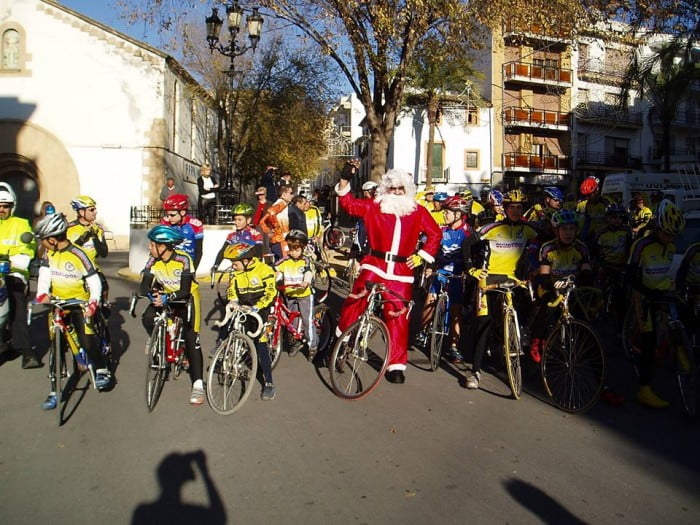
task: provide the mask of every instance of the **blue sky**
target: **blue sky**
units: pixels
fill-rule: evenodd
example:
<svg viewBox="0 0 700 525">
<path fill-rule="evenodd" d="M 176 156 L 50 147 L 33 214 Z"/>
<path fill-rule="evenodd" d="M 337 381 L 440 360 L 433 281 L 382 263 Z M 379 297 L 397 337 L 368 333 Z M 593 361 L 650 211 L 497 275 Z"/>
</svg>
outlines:
<svg viewBox="0 0 700 525">
<path fill-rule="evenodd" d="M 158 39 L 155 35 L 149 39 L 149 33 L 153 34 L 156 32 L 152 29 L 148 30 L 143 24 L 130 26 L 119 18 L 119 11 L 113 6 L 111 0 L 57 0 L 62 4 L 71 9 L 111 27 L 134 38 L 151 44 L 157 47 Z"/>
</svg>

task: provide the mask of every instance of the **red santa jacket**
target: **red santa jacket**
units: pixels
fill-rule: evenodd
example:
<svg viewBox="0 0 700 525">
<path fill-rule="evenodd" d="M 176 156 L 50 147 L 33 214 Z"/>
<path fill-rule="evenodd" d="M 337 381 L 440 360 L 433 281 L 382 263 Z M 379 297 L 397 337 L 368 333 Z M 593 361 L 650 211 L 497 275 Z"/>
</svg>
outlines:
<svg viewBox="0 0 700 525">
<path fill-rule="evenodd" d="M 350 192 L 349 185 L 345 190 L 338 192 L 340 205 L 351 215 L 362 218 L 366 226 L 370 253 L 361 260 L 361 268 L 372 272 L 386 280 L 413 283 L 413 271 L 406 263 L 409 256 L 416 254 L 428 262 L 433 262 L 441 241 L 442 235 L 441 229 L 426 208 L 416 205 L 415 210 L 407 215 L 401 216 L 382 212 L 379 204 L 370 199 L 357 199 Z M 422 249 L 416 252 L 417 243 L 422 233 L 427 237 Z"/>
</svg>

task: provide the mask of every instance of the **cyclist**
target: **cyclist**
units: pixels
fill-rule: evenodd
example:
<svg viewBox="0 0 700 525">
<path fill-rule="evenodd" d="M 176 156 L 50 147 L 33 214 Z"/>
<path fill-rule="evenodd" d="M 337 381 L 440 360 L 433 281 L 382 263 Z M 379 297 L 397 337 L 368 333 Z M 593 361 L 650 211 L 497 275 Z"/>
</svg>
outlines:
<svg viewBox="0 0 700 525">
<path fill-rule="evenodd" d="M 629 254 L 629 250 L 632 243 L 632 232 L 625 222 L 627 214 L 623 206 L 618 203 L 611 203 L 608 207 L 606 213 L 607 224 L 600 233 L 594 247 L 593 258 L 599 263 L 598 280 L 603 290 L 607 289 L 607 284 L 611 285 L 613 292 L 612 300 L 615 306 L 618 329 L 622 327 L 625 306 L 623 282 L 625 265 Z"/>
<path fill-rule="evenodd" d="M 33 369 L 43 366 L 38 356 L 32 348 L 27 320 L 27 295 L 30 263 L 35 254 L 36 246 L 33 240 L 26 242 L 22 240 L 23 233 L 31 233 L 32 229 L 26 219 L 14 216 L 13 212 L 16 205 L 16 195 L 10 186 L 3 182 L 0 186 L 0 257 L 10 260 L 10 272 L 6 277 L 6 286 L 9 298 L 9 318 L 5 326 L 5 333 L 0 334 L 0 340 L 4 346 L 5 341 L 11 336 L 11 348 L 22 355 L 21 365 L 23 369 Z"/>
<path fill-rule="evenodd" d="M 432 212 L 434 209 L 433 201 L 434 203 L 435 186 L 431 185 L 425 187 L 424 192 L 417 192 L 416 197 L 416 202 L 427 209 L 428 211 Z M 374 183 L 375 187 L 376 189 L 376 183 Z M 363 189 L 364 191 L 364 184 Z"/>
<path fill-rule="evenodd" d="M 431 215 L 435 221 L 439 226 L 444 226 L 443 203 L 450 197 L 447 193 L 443 191 L 434 194 L 433 199 L 433 204 L 432 209 L 429 207 L 427 208 Z"/>
<path fill-rule="evenodd" d="M 523 219 L 524 207 L 527 199 L 519 189 L 508 191 L 502 200 L 505 218 L 484 226 L 478 231 L 482 242 L 479 256 L 480 260 L 475 260 L 472 268 L 468 270 L 468 274 L 480 283 L 480 287 L 484 285 L 505 282 L 515 278 L 516 269 L 528 243 L 537 239 L 537 231 L 531 224 Z M 485 298 L 480 291 L 477 297 L 476 311 L 474 353 L 472 371 L 466 382 L 467 389 L 478 389 L 482 362 L 492 326 L 492 316 L 488 313 L 496 311 L 496 294 L 486 293 Z"/>
<path fill-rule="evenodd" d="M 224 256 L 232 261 L 234 272 L 227 293 L 229 307 L 237 309 L 241 306 L 249 307 L 260 315 L 262 319 L 266 319 L 269 313 L 269 309 L 274 300 L 276 295 L 274 270 L 255 256 L 256 245 L 249 241 L 244 241 L 228 246 Z M 264 382 L 261 399 L 266 400 L 273 400 L 277 394 L 272 375 L 271 357 L 266 344 L 258 337 L 254 342 L 262 371 Z"/>
<path fill-rule="evenodd" d="M 580 231 L 580 238 L 586 243 L 589 248 L 593 246 L 598 235 L 605 225 L 606 221 L 605 217 L 607 208 L 612 201 L 600 195 L 600 180 L 594 176 L 589 176 L 584 179 L 578 189 L 583 199 L 577 203 L 576 211 L 580 214 L 580 219 L 582 223 Z"/>
<path fill-rule="evenodd" d="M 103 303 L 106 305 L 108 296 L 109 286 L 106 278 L 99 268 L 97 262 L 97 258 L 106 258 L 108 255 L 108 248 L 105 236 L 104 229 L 96 221 L 96 202 L 89 196 L 83 195 L 75 198 L 71 201 L 71 205 L 76 214 L 76 219 L 70 222 L 68 226 L 67 235 L 68 239 L 74 244 L 82 249 L 88 256 L 95 267 L 102 284 Z"/>
<path fill-rule="evenodd" d="M 203 251 L 203 240 L 204 234 L 203 223 L 198 219 L 193 217 L 187 213 L 189 208 L 189 200 L 186 194 L 176 194 L 168 197 L 163 203 L 163 207 L 165 211 L 165 215 L 161 222 L 161 225 L 170 226 L 177 230 L 182 234 L 183 240 L 176 248 L 186 253 L 192 260 L 194 265 L 192 269 L 194 273 L 201 260 Z"/>
<path fill-rule="evenodd" d="M 286 286 L 282 293 L 286 303 L 291 311 L 297 311 L 301 313 L 302 326 L 308 346 L 308 354 L 310 362 L 314 357 L 317 349 L 316 331 L 313 324 L 314 297 L 311 286 L 313 275 L 309 258 L 303 254 L 308 243 L 308 236 L 300 230 L 291 230 L 286 237 L 288 249 L 288 255 L 275 265 L 276 280 Z"/>
<path fill-rule="evenodd" d="M 554 309 L 546 305 L 554 300 L 556 293 L 555 291 L 567 276 L 573 275 L 577 277 L 577 283 L 584 286 L 589 286 L 593 284 L 592 271 L 589 253 L 585 244 L 576 238 L 578 221 L 577 213 L 570 210 L 559 210 L 552 215 L 551 221 L 556 236 L 554 240 L 544 243 L 540 250 L 540 260 L 538 273 L 535 279 L 537 290 L 539 308 L 535 317 L 530 348 L 530 356 L 535 363 L 540 363 L 547 327 L 547 321 L 552 315 Z"/>
<path fill-rule="evenodd" d="M 632 300 L 636 321 L 640 329 L 639 344 L 641 352 L 639 363 L 639 389 L 637 395 L 638 402 L 652 408 L 665 408 L 670 404 L 651 389 L 654 369 L 655 348 L 657 342 L 655 322 L 659 301 L 664 299 L 664 295 L 674 289 L 670 271 L 675 249 L 673 242 L 674 237 L 681 233 L 685 226 L 685 220 L 679 208 L 669 200 L 663 199 L 659 205 L 655 217 L 653 233 L 637 240 L 632 246 L 627 265 L 626 277 L 633 290 Z"/>
<path fill-rule="evenodd" d="M 174 312 L 182 320 L 185 342 L 185 354 L 189 362 L 189 374 L 192 384 L 189 403 L 196 406 L 203 404 L 205 397 L 205 392 L 202 378 L 203 362 L 201 350 L 196 343 L 200 327 L 200 297 L 192 260 L 186 252 L 179 249 L 184 239 L 183 231 L 164 225 L 156 225 L 148 233 L 150 255 L 142 272 L 142 280 L 140 286 L 140 293 L 148 296 L 151 302 L 142 315 L 142 323 L 150 337 L 155 325 L 156 309 L 167 306 L 169 301 L 184 301 L 192 305 L 192 317 L 188 317 L 188 306 L 180 304 L 173 305 Z"/>
<path fill-rule="evenodd" d="M 266 212 L 261 220 L 260 225 L 262 231 L 270 237 L 270 249 L 274 256 L 276 261 L 281 260 L 286 253 L 286 245 L 284 242 L 284 237 L 289 230 L 289 212 L 288 207 L 294 195 L 292 187 L 284 184 L 278 188 L 279 197 Z"/>
<path fill-rule="evenodd" d="M 496 189 L 494 189 L 489 191 L 487 199 L 485 203 L 485 211 L 477 218 L 478 224 L 481 227 L 496 222 L 503 221 L 505 217 L 503 203 L 503 196 L 502 192 Z"/>
<path fill-rule="evenodd" d="M 630 216 L 629 223 L 632 233 L 635 238 L 641 234 L 647 227 L 652 218 L 653 214 L 650 208 L 646 207 L 644 203 L 644 197 L 640 194 L 635 194 L 631 200 L 630 207 Z"/>
<path fill-rule="evenodd" d="M 562 208 L 562 205 L 564 201 L 564 196 L 561 190 L 554 186 L 548 186 L 543 189 L 543 200 L 542 204 L 534 204 L 531 208 L 527 210 L 524 217 L 527 220 L 534 223 L 539 223 L 546 219 L 547 212 L 549 212 L 549 218 L 556 211 Z"/>
<path fill-rule="evenodd" d="M 322 246 L 323 226 L 323 216 L 321 210 L 317 207 L 313 201 L 307 199 L 304 212 L 306 223 L 306 231 L 309 239 L 313 239 L 316 246 Z"/>
<path fill-rule="evenodd" d="M 46 216 L 37 223 L 34 233 L 46 250 L 41 262 L 37 282 L 36 303 L 48 303 L 52 297 L 62 300 L 75 299 L 88 302 L 86 308 L 70 308 L 70 322 L 75 329 L 81 346 L 87 353 L 89 359 L 95 367 L 95 387 L 99 390 L 107 389 L 111 384 L 111 377 L 103 356 L 98 347 L 91 320 L 97 311 L 101 298 L 101 282 L 96 269 L 85 252 L 70 242 L 67 237 L 68 222 L 62 212 Z M 44 410 L 55 409 L 58 401 L 55 381 L 52 381 L 50 393 L 40 407 Z"/>
<path fill-rule="evenodd" d="M 215 272 L 224 258 L 224 253 L 227 247 L 233 244 L 245 241 L 250 242 L 256 245 L 256 251 L 255 256 L 262 257 L 263 238 L 261 233 L 253 227 L 251 217 L 254 212 L 252 206 L 246 203 L 242 203 L 236 205 L 231 208 L 231 212 L 234 229 L 226 238 L 216 257 L 213 265 L 211 269 L 211 273 Z"/>
<path fill-rule="evenodd" d="M 478 237 L 474 231 L 468 223 L 469 213 L 471 206 L 465 199 L 459 196 L 452 196 L 443 203 L 445 220 L 445 225 L 442 229 L 442 238 L 439 250 L 436 256 L 434 266 L 438 270 L 444 270 L 456 276 L 461 276 L 467 266 L 471 267 L 471 248 L 478 241 Z M 453 363 L 462 363 L 463 357 L 457 346 L 460 340 L 460 328 L 462 317 L 464 286 L 462 279 L 449 279 L 447 288 L 450 299 L 450 349 L 446 357 Z M 438 294 L 440 290 L 440 281 L 434 278 L 425 303 L 422 318 L 423 333 L 418 336 L 424 345 L 428 338 L 424 331 L 429 328 Z M 468 258 L 465 262 L 465 253 Z"/>
<path fill-rule="evenodd" d="M 471 205 L 470 213 L 470 217 L 469 221 L 472 226 L 474 226 L 476 222 L 475 220 L 479 215 L 485 211 L 484 206 L 478 201 L 474 199 L 473 194 L 471 190 L 468 189 L 461 192 L 461 196 Z"/>
</svg>

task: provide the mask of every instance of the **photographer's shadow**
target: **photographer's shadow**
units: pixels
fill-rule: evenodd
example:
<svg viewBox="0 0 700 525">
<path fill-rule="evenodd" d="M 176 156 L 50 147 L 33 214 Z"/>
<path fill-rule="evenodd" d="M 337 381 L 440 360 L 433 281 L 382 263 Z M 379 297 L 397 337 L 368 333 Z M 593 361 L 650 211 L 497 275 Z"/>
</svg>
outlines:
<svg viewBox="0 0 700 525">
<path fill-rule="evenodd" d="M 198 523 L 205 524 L 224 524 L 226 520 L 226 514 L 219 494 L 209 474 L 206 462 L 206 456 L 202 450 L 187 454 L 173 453 L 165 457 L 158 467 L 157 475 L 161 488 L 161 495 L 156 501 L 139 505 L 134 512 L 132 519 L 132 525 L 158 524 L 162 523 L 171 525 L 179 523 L 188 524 Z M 195 464 L 200 472 L 209 500 L 209 507 L 200 505 L 182 502 L 181 492 L 185 483 L 196 479 Z"/>
</svg>

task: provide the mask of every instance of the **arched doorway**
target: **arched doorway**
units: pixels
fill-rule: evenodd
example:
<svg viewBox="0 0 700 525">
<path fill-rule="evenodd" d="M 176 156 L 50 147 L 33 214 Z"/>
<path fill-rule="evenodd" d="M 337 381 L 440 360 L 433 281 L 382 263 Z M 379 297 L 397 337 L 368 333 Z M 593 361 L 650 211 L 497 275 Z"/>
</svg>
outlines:
<svg viewBox="0 0 700 525">
<path fill-rule="evenodd" d="M 0 181 L 8 183 L 13 189 L 17 197 L 17 203 L 14 210 L 14 215 L 28 219 L 31 223 L 35 216 L 38 206 L 39 192 L 37 172 L 35 164 L 30 160 L 20 155 L 9 153 L 0 154 Z"/>
</svg>

